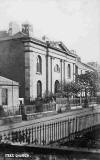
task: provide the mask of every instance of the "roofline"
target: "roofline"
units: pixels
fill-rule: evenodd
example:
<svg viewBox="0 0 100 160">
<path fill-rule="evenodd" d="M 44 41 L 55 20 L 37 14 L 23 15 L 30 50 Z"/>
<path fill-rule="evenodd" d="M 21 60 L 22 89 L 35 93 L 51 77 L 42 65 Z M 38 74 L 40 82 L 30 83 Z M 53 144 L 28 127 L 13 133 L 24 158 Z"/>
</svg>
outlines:
<svg viewBox="0 0 100 160">
<path fill-rule="evenodd" d="M 96 71 L 96 69 L 95 69 L 89 65 L 85 63 L 81 62 L 80 63 L 82 64 L 87 67 L 88 67 L 93 70 Z"/>
<path fill-rule="evenodd" d="M 69 49 L 67 53 L 67 51 L 63 51 L 58 48 L 54 47 L 49 45 L 49 47 L 47 43 L 41 40 L 34 37 L 21 37 L 23 40 L 23 42 L 28 41 L 33 42 L 37 44 L 40 44 L 41 46 L 48 47 L 48 48 L 56 50 L 70 56 L 76 58 L 76 56 L 71 53 Z M 48 42 L 48 41 L 47 40 L 47 42 Z M 69 53 L 68 54 L 68 52 L 69 52 Z"/>
<path fill-rule="evenodd" d="M 35 37 L 28 36 L 26 35 L 22 35 L 22 37 L 16 37 L 12 36 L 4 37 L 0 38 L 0 43 L 2 41 L 6 41 L 20 39 L 24 42 L 26 41 L 30 41 L 45 47 L 47 47 L 47 43 Z M 77 57 L 75 54 L 71 53 L 69 49 L 67 47 L 67 51 L 64 51 L 60 49 L 53 46 L 50 46 L 48 47 L 57 51 L 61 52 L 74 58 L 78 58 Z"/>
</svg>

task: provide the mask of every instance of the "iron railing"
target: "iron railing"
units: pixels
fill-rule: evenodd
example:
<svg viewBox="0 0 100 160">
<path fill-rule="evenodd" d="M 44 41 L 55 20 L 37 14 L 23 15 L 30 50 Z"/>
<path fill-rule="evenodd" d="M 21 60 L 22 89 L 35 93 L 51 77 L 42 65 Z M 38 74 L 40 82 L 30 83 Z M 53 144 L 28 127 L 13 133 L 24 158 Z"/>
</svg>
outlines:
<svg viewBox="0 0 100 160">
<path fill-rule="evenodd" d="M 23 143 L 27 144 L 31 144 L 38 145 L 36 144 L 42 145 L 46 145 L 54 143 L 66 138 L 67 140 L 65 141 L 68 141 L 78 135 L 76 134 L 85 130 L 90 129 L 99 124 L 100 122 L 100 113 L 92 113 L 94 114 L 90 114 L 82 116 L 76 117 L 69 119 L 69 118 L 64 120 L 52 122 L 47 124 L 45 123 L 35 126 L 34 126 L 27 128 L 20 130 L 22 129 L 15 131 L 10 131 L 6 133 L 1 133 L 0 136 L 0 143 L 8 143 L 9 141 L 13 143 L 18 143 L 23 144 Z"/>
</svg>

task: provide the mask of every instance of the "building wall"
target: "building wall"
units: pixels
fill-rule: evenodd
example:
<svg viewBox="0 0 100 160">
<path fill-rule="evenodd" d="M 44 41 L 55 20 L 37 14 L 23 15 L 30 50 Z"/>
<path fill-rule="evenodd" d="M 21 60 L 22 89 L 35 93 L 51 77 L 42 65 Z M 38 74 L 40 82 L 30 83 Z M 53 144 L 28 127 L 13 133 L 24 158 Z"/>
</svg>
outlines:
<svg viewBox="0 0 100 160">
<path fill-rule="evenodd" d="M 19 97 L 19 84 L 16 82 L 1 76 L 0 77 L 0 105 L 3 106 L 3 107 L 5 110 L 6 111 L 14 112 L 19 109 L 19 105 L 18 107 L 19 101 L 18 103 Z"/>
<path fill-rule="evenodd" d="M 48 93 L 54 93 L 55 89 L 55 83 L 57 79 L 59 82 L 60 83 L 69 82 L 73 80 L 74 78 L 74 69 L 73 67 L 75 63 L 75 58 L 67 55 L 66 54 L 62 52 L 52 48 L 48 48 L 48 50 L 47 51 L 47 47 L 34 42 L 26 42 L 25 40 L 24 44 L 25 48 L 25 96 L 27 100 L 34 100 L 37 96 L 37 82 L 40 81 L 41 81 L 42 85 L 42 96 L 46 95 L 47 92 L 46 92 L 48 88 Z M 42 62 L 42 73 L 37 73 L 36 66 L 37 59 L 38 55 L 41 56 Z M 71 76 L 72 77 L 68 78 L 68 64 L 70 64 L 71 70 Z M 58 65 L 60 70 L 59 71 L 55 71 L 55 66 Z M 48 64 L 47 62 L 48 60 Z"/>
<path fill-rule="evenodd" d="M 70 57 L 64 54 L 63 52 L 57 51 L 53 49 L 49 49 L 49 66 L 48 70 L 49 74 L 49 91 L 52 91 L 54 94 L 55 86 L 54 88 L 55 84 L 55 81 L 58 80 L 59 82 L 60 83 L 69 82 L 73 80 L 73 75 L 74 73 L 73 66 L 75 62 L 75 58 L 74 58 L 70 56 Z M 71 70 L 71 76 L 69 79 L 68 74 L 68 64 L 70 64 Z M 60 69 L 60 71 L 55 71 L 56 64 L 57 65 L 58 65 Z M 52 90 L 51 88 L 52 85 Z M 51 77 L 52 75 L 52 79 Z M 52 80 L 52 84 L 51 82 Z"/>
<path fill-rule="evenodd" d="M 41 81 L 42 85 L 42 95 L 44 95 L 46 91 L 46 49 L 45 47 L 41 47 L 41 46 L 30 42 L 29 44 L 28 42 L 28 46 L 32 46 L 28 48 L 30 50 L 28 51 L 27 52 L 27 47 L 25 47 L 25 74 L 25 95 L 26 99 L 31 101 L 35 99 L 37 96 L 37 82 L 40 81 Z M 37 57 L 40 56 L 41 56 L 42 64 L 42 73 L 38 73 L 37 70 L 37 66 L 36 68 L 37 62 Z M 26 46 L 27 44 L 25 41 L 24 45 Z"/>
<path fill-rule="evenodd" d="M 82 74 L 81 73 L 83 74 L 87 71 L 93 71 L 93 69 L 92 69 L 86 65 L 80 62 L 77 63 L 78 69 L 78 74 Z"/>
<path fill-rule="evenodd" d="M 20 97 L 24 97 L 24 78 L 25 80 L 24 74 L 25 70 L 24 63 L 24 49 L 23 42 L 19 39 L 12 39 L 8 40 L 2 41 L 0 39 L 0 75 L 4 76 L 5 77 L 13 80 L 19 82 L 20 88 Z"/>
<path fill-rule="evenodd" d="M 78 67 L 78 72 L 79 74 L 83 73 L 87 70 L 90 70 L 86 66 L 81 63 L 76 61 L 76 57 L 71 56 L 64 52 L 51 47 L 47 48 L 46 43 L 39 42 L 38 40 L 30 39 L 28 36 L 27 38 L 20 39 L 22 38 L 18 38 L 2 41 L 0 41 L 0 69 L 1 75 L 16 81 L 19 82 L 20 88 L 20 97 L 22 97 L 26 99 L 27 100 L 33 101 L 37 96 L 37 82 L 41 80 L 42 88 L 42 96 L 46 95 L 48 89 L 49 94 L 50 93 L 54 93 L 55 89 L 55 83 L 57 79 L 59 81 L 59 83 L 70 82 L 74 80 L 75 80 L 75 65 L 79 66 Z M 37 73 L 36 67 L 37 59 L 38 56 L 41 56 L 42 64 L 42 73 Z M 71 71 L 71 75 L 69 79 L 68 74 L 68 64 L 70 64 Z M 55 71 L 55 66 L 58 65 L 60 70 L 58 71 L 60 72 Z"/>
<path fill-rule="evenodd" d="M 0 105 L 2 105 L 5 110 L 5 111 L 9 111 L 14 112 L 19 109 L 18 102 L 19 94 L 19 90 L 18 86 L 3 86 L 1 87 L 0 88 Z M 7 101 L 8 101 L 7 105 L 3 105 L 2 102 L 2 90 L 3 88 L 7 89 L 8 93 L 8 94 L 7 98 L 8 96 Z"/>
</svg>

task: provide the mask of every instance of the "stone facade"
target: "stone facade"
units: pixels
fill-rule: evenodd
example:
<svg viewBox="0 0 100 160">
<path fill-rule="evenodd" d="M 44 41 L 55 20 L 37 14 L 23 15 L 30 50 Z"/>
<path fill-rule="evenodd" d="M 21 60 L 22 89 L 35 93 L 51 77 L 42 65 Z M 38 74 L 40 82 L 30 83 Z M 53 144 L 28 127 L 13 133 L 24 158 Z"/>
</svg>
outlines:
<svg viewBox="0 0 100 160">
<path fill-rule="evenodd" d="M 67 47 L 61 42 L 53 42 L 44 40 L 40 40 L 31 36 L 30 31 L 27 31 L 30 27 L 27 27 L 27 29 L 25 29 L 26 24 L 24 27 L 24 32 L 23 31 L 19 32 L 12 36 L 0 37 L 0 69 L 1 73 L 7 77 L 19 82 L 20 86 L 19 92 L 20 97 L 25 99 L 26 100 L 33 101 L 37 96 L 41 96 L 43 97 L 46 93 L 46 95 L 50 93 L 55 93 L 57 89 L 57 85 L 60 83 L 75 81 L 76 70 L 78 72 L 76 73 L 81 73 L 87 70 L 92 70 L 92 68 L 78 60 L 78 56 L 67 49 Z M 27 32 L 25 33 L 26 30 Z"/>
</svg>

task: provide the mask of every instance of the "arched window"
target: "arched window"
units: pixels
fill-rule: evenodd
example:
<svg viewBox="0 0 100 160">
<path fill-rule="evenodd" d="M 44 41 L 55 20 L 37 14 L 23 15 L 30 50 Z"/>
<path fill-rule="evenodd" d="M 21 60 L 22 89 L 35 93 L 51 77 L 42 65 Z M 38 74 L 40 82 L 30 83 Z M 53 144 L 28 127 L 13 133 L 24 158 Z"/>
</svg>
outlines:
<svg viewBox="0 0 100 160">
<path fill-rule="evenodd" d="M 37 60 L 37 71 L 38 73 L 42 73 L 42 60 L 40 55 L 38 55 Z"/>
<path fill-rule="evenodd" d="M 71 78 L 71 67 L 69 63 L 68 66 L 68 78 Z"/>
<path fill-rule="evenodd" d="M 55 90 L 55 93 L 58 93 L 60 88 L 60 84 L 58 80 L 56 80 L 55 83 L 55 88 L 54 86 Z"/>
<path fill-rule="evenodd" d="M 42 85 L 41 81 L 38 81 L 37 84 L 37 97 L 42 97 Z"/>
</svg>

